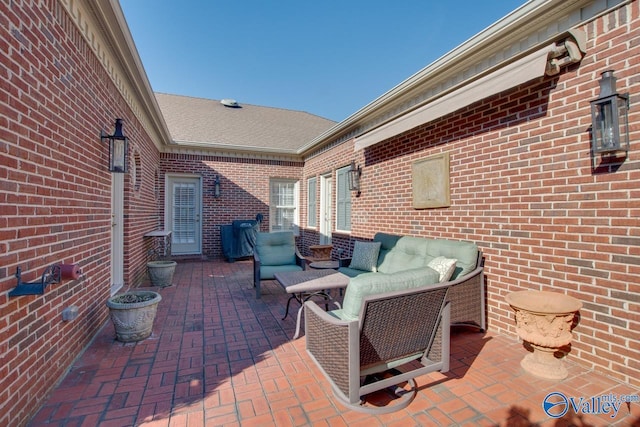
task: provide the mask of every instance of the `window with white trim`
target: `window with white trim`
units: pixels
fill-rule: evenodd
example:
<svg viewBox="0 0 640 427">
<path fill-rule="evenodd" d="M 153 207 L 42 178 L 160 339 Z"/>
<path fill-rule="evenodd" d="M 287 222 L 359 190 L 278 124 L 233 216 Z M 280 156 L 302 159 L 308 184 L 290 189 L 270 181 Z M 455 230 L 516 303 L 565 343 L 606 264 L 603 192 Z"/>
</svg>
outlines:
<svg viewBox="0 0 640 427">
<path fill-rule="evenodd" d="M 270 184 L 270 231 L 293 231 L 297 236 L 299 227 L 298 210 L 298 182 L 294 180 L 278 179 L 271 179 Z"/>
<path fill-rule="evenodd" d="M 351 192 L 349 191 L 348 178 L 348 173 L 351 167 L 349 166 L 336 170 L 336 231 L 344 231 L 351 232 Z"/>
<path fill-rule="evenodd" d="M 317 201 L 316 203 L 317 195 L 317 181 L 316 177 L 308 178 L 307 195 L 307 226 L 313 228 L 317 227 Z"/>
</svg>

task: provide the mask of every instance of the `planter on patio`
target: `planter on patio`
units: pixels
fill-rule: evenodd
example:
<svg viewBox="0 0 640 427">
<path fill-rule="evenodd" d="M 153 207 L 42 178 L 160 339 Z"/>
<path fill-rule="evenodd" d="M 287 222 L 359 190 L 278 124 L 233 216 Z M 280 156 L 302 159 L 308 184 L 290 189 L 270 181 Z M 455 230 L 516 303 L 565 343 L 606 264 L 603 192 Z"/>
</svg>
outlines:
<svg viewBox="0 0 640 427">
<path fill-rule="evenodd" d="M 515 312 L 516 330 L 519 336 L 531 346 L 533 352 L 526 355 L 519 364 L 529 373 L 547 379 L 564 379 L 569 374 L 562 360 L 572 339 L 571 331 L 576 313 L 583 306 L 580 301 L 570 296 L 553 292 L 535 291 L 529 290 L 507 294 L 505 298 Z"/>
<path fill-rule="evenodd" d="M 174 274 L 177 263 L 174 261 L 151 261 L 147 263 L 148 273 L 150 280 L 152 285 L 156 286 L 163 287 L 171 286 L 172 284 Z"/>
<path fill-rule="evenodd" d="M 106 304 L 110 311 L 110 317 L 114 325 L 117 339 L 122 342 L 131 342 L 143 340 L 151 335 L 153 324 L 156 315 L 158 303 L 163 299 L 157 292 L 151 291 L 132 291 L 117 295 L 109 298 Z"/>
</svg>

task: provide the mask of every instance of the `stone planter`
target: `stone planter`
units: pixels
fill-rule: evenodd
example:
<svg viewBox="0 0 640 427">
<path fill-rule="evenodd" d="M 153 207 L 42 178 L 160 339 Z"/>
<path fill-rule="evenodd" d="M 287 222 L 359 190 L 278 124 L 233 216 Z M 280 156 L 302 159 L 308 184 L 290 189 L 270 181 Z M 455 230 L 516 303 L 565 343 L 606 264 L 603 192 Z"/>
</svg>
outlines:
<svg viewBox="0 0 640 427">
<path fill-rule="evenodd" d="M 525 356 L 521 362 L 521 366 L 529 373 L 547 379 L 564 379 L 569 374 L 562 360 L 564 356 L 563 348 L 570 345 L 572 338 L 571 330 L 576 312 L 582 307 L 582 302 L 570 296 L 553 292 L 537 291 L 521 291 L 508 294 L 505 298 L 515 312 L 516 326 L 516 331 L 523 340 L 529 343 L 533 351 Z"/>
<path fill-rule="evenodd" d="M 147 263 L 148 273 L 150 280 L 152 285 L 156 286 L 163 287 L 171 286 L 172 284 L 174 274 L 177 263 L 174 261 L 151 261 Z"/>
<path fill-rule="evenodd" d="M 124 342 L 130 342 L 143 340 L 151 335 L 153 324 L 157 310 L 157 306 L 162 298 L 157 292 L 149 291 L 131 291 L 126 293 L 114 296 L 108 299 L 106 304 L 110 311 L 110 316 L 115 329 L 117 340 Z"/>
</svg>

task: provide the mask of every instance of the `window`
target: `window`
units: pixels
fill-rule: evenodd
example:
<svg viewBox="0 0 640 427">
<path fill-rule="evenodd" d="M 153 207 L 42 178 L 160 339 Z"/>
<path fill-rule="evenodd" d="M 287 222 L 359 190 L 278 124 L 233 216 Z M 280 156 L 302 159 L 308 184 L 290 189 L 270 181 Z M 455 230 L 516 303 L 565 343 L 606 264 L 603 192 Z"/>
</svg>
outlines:
<svg viewBox="0 0 640 427">
<path fill-rule="evenodd" d="M 308 179 L 307 204 L 307 227 L 317 227 L 317 205 L 316 201 L 317 197 L 317 181 L 315 177 Z"/>
<path fill-rule="evenodd" d="M 298 232 L 298 211 L 297 207 L 298 193 L 298 186 L 297 181 L 291 180 L 285 180 L 275 179 L 270 181 L 270 227 L 271 231 L 293 231 L 297 236 Z"/>
<path fill-rule="evenodd" d="M 133 186 L 135 191 L 140 191 L 142 182 L 142 169 L 141 156 L 137 149 L 133 153 L 134 160 L 132 166 L 132 170 L 130 174 Z"/>
<path fill-rule="evenodd" d="M 337 176 L 336 207 L 336 229 L 339 231 L 351 231 L 351 192 L 349 191 L 348 178 L 348 173 L 350 169 L 350 166 L 348 166 L 337 170 L 336 174 Z"/>
</svg>

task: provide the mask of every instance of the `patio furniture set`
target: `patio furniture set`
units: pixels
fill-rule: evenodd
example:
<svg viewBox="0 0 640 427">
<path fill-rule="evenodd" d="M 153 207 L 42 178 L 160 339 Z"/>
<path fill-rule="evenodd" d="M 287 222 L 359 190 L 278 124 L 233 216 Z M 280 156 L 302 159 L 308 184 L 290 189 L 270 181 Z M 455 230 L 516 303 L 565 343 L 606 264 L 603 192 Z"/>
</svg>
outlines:
<svg viewBox="0 0 640 427">
<path fill-rule="evenodd" d="M 260 280 L 277 280 L 290 295 L 285 314 L 286 318 L 291 300 L 296 299 L 301 305 L 297 315 L 295 339 L 299 334 L 301 314 L 305 311 L 305 330 L 307 351 L 330 382 L 335 395 L 342 403 L 355 410 L 372 413 L 388 413 L 407 406 L 417 392 L 413 378 L 434 371 L 448 372 L 449 366 L 449 332 L 451 324 L 466 324 L 485 330 L 485 310 L 482 254 L 474 243 L 378 233 L 371 242 L 355 242 L 352 258 L 335 262 L 316 262 L 315 268 L 306 269 L 305 260 L 297 250 L 292 232 L 272 233 L 258 233 L 254 253 L 254 283 L 257 298 L 261 297 Z M 365 405 L 361 397 L 390 387 L 401 397 L 393 405 L 379 406 Z M 341 305 L 331 297 L 331 290 L 346 289 Z M 320 295 L 325 306 L 323 311 L 312 298 Z M 330 302 L 338 307 L 328 312 Z M 409 389 L 397 387 L 406 382 Z"/>
</svg>

